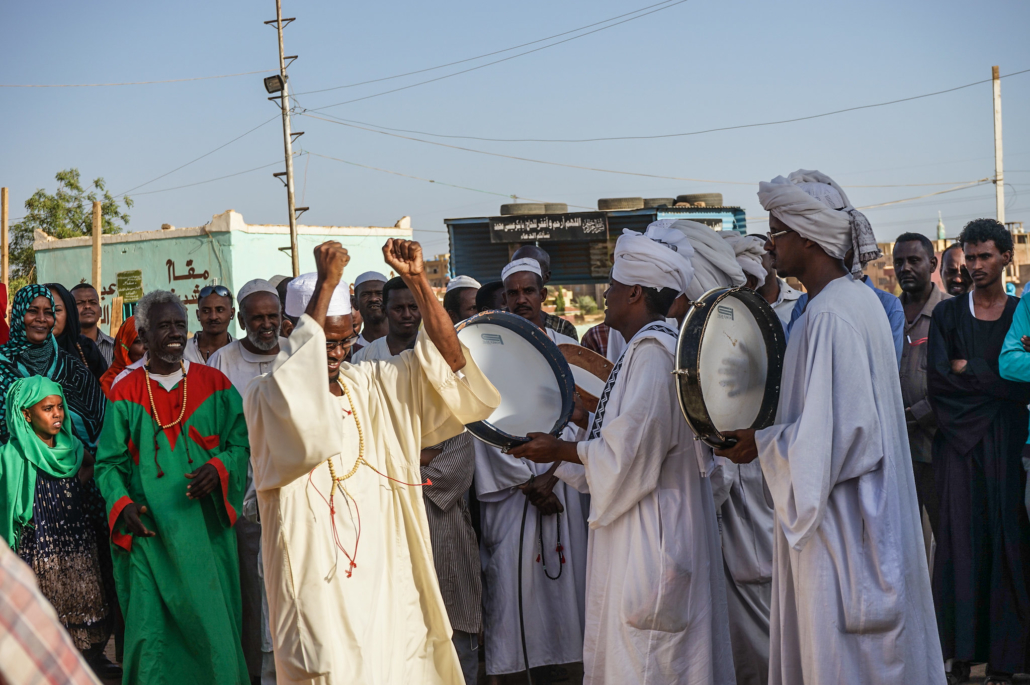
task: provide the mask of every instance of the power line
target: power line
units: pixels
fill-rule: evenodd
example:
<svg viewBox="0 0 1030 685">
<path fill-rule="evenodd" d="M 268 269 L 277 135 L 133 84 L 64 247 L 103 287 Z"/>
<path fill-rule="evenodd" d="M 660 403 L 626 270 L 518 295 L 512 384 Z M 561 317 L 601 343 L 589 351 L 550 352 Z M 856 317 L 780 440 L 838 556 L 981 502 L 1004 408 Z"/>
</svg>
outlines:
<svg viewBox="0 0 1030 685">
<path fill-rule="evenodd" d="M 309 111 L 317 111 L 378 97 L 442 80 L 481 69 L 566 43 L 649 15 L 687 2 L 690 0 L 677 0 L 671 4 L 667 4 L 651 11 L 628 18 L 563 40 L 497 60 L 449 74 L 385 91 L 337 103 L 314 108 Z"/>
<path fill-rule="evenodd" d="M 629 136 L 618 136 L 572 139 L 523 138 L 501 138 L 437 133 L 388 127 L 370 123 L 342 120 L 386 130 L 441 138 L 474 140 L 490 142 L 575 143 L 632 140 L 648 140 L 701 135 L 716 132 L 777 125 L 821 118 L 848 112 L 886 106 L 935 96 L 953 92 L 992 81 L 992 79 L 985 79 L 953 88 L 884 102 L 853 107 L 812 115 L 774 121 L 722 127 L 679 133 Z M 1028 73 L 1030 68 L 1003 76 L 1002 78 Z M 948 183 L 941 183 L 928 185 L 948 185 Z M 316 108 L 310 111 L 317 111 L 325 108 Z M 860 186 L 864 187 L 879 187 L 877 186 Z"/>
<path fill-rule="evenodd" d="M 137 193 L 136 196 L 139 196 L 166 192 L 205 184 L 245 174 L 262 169 L 281 164 L 281 160 L 275 162 L 250 169 L 218 177 L 206 180 L 169 188 L 162 189 Z"/>
<path fill-rule="evenodd" d="M 673 0 L 664 0 L 662 2 L 651 5 L 623 14 L 567 31 L 511 47 L 440 65 L 399 74 L 349 84 L 297 93 L 299 95 L 311 94 L 355 87 L 404 77 L 436 70 L 500 54 L 525 47 L 597 26 L 603 24 L 662 5 L 667 4 Z"/>
<path fill-rule="evenodd" d="M 274 70 L 259 70 L 255 71 L 221 75 L 163 80 L 109 83 L 75 84 L 0 84 L 0 88 L 70 88 L 93 87 L 107 87 L 141 85 L 172 83 L 228 78 L 247 75 L 268 73 Z"/>
<path fill-rule="evenodd" d="M 339 120 L 329 114 L 327 118 L 303 112 L 300 114 L 307 117 L 383 135 L 458 150 L 502 158 L 539 164 L 605 173 L 651 178 L 718 184 L 742 185 L 757 186 L 757 182 L 734 181 L 681 177 L 615 170 L 583 166 L 516 156 L 480 150 L 433 141 L 426 140 L 370 128 Z M 846 186 L 853 188 L 901 187 L 904 186 Z M 913 184 L 918 186 L 936 184 Z"/>
<path fill-rule="evenodd" d="M 276 115 L 255 127 L 227 142 L 196 158 L 146 182 L 136 186 L 115 196 L 116 197 L 122 197 L 135 190 L 150 184 L 200 160 L 212 154 L 237 141 L 280 117 L 277 113 Z"/>
</svg>

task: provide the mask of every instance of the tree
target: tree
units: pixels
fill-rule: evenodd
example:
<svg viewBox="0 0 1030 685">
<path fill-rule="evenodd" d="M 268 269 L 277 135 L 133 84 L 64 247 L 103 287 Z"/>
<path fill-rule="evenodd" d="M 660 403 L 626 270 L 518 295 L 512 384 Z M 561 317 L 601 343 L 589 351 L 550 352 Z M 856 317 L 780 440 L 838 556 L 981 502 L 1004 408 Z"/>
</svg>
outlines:
<svg viewBox="0 0 1030 685">
<path fill-rule="evenodd" d="M 57 239 L 92 236 L 92 203 L 99 200 L 101 204 L 102 230 L 105 234 L 118 234 L 128 225 L 129 215 L 121 209 L 119 202 L 107 190 L 103 177 L 95 179 L 88 190 L 83 187 L 78 169 L 72 168 L 57 173 L 55 178 L 58 184 L 56 192 L 52 195 L 39 188 L 25 203 L 26 215 L 17 223 L 11 226 L 10 245 L 11 296 L 22 286 L 36 282 L 35 257 L 33 247 L 36 228 Z M 126 210 L 131 208 L 134 202 L 127 196 L 122 199 Z"/>
</svg>

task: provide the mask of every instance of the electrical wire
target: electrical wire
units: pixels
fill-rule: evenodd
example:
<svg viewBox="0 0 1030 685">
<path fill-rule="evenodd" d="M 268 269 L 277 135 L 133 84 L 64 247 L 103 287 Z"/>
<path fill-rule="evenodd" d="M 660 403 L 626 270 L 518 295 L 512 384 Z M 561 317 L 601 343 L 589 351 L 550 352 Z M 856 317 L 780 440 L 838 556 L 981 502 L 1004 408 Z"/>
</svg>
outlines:
<svg viewBox="0 0 1030 685">
<path fill-rule="evenodd" d="M 283 164 L 281 159 L 274 162 L 250 169 L 218 177 L 179 186 L 156 190 L 143 192 L 135 194 L 136 197 L 146 195 L 166 192 L 205 184 L 237 176 L 263 169 L 273 166 Z M 302 153 L 295 153 L 294 157 L 299 157 Z"/>
<path fill-rule="evenodd" d="M 348 84 L 297 93 L 301 95 L 311 94 L 356 87 L 428 72 L 500 54 L 525 47 L 597 26 L 603 24 L 662 5 L 667 4 L 673 0 L 664 0 L 664 1 L 623 14 L 567 31 L 511 47 L 440 65 L 399 74 Z"/>
<path fill-rule="evenodd" d="M 656 13 L 684 3 L 690 0 L 678 0 L 658 8 L 588 32 L 530 50 L 487 63 L 427 80 L 341 102 L 314 108 L 310 111 L 317 111 L 378 97 L 446 79 L 481 69 L 514 59 L 572 41 Z"/>
<path fill-rule="evenodd" d="M 0 88 L 70 88 L 93 87 L 107 87 L 141 85 L 172 83 L 219 79 L 273 72 L 279 69 L 262 70 L 230 74 L 200 77 L 147 81 L 111 83 L 75 84 L 0 84 Z"/>
<path fill-rule="evenodd" d="M 438 133 L 387 127 L 371 123 L 346 120 L 342 120 L 386 130 L 440 138 L 473 140 L 491 142 L 574 143 L 633 140 L 650 140 L 701 135 L 709 133 L 759 127 L 778 125 L 816 119 L 859 110 L 881 107 L 935 96 L 953 92 L 992 81 L 994 79 L 986 79 L 948 89 L 879 103 L 858 106 L 817 114 L 780 120 L 713 128 L 688 132 L 664 134 L 625 136 L 617 136 L 571 139 L 533 138 L 501 138 Z M 1030 68 L 1000 77 L 1005 78 L 1030 72 Z M 950 183 L 943 182 L 938 184 L 912 184 L 915 185 L 949 185 Z M 325 108 L 316 108 L 309 111 L 317 111 Z"/>
<path fill-rule="evenodd" d="M 115 196 L 116 197 L 122 197 L 135 190 L 141 188 L 184 168 L 222 149 L 259 129 L 275 120 L 280 118 L 282 114 L 276 114 L 271 118 L 251 129 L 227 142 L 200 156 L 150 180 L 134 187 Z"/>
</svg>

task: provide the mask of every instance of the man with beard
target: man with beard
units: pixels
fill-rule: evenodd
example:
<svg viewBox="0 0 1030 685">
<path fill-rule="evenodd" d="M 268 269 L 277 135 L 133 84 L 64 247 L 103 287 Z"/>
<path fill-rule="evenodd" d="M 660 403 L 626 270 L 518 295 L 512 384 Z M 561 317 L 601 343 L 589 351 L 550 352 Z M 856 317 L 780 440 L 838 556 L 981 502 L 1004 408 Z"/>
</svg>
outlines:
<svg viewBox="0 0 1030 685">
<path fill-rule="evenodd" d="M 70 289 L 78 310 L 80 333 L 94 342 L 108 365 L 112 362 L 115 342 L 113 338 L 105 333 L 98 327 L 102 314 L 102 310 L 98 293 L 92 285 L 85 283 L 81 283 Z"/>
<path fill-rule="evenodd" d="M 372 341 L 368 345 L 351 354 L 351 362 L 356 364 L 362 361 L 376 361 L 390 358 L 413 346 L 417 337 L 422 319 L 416 299 L 405 283 L 399 276 L 386 282 L 382 289 L 381 309 L 385 312 L 388 326 L 387 334 Z"/>
<path fill-rule="evenodd" d="M 945 292 L 949 295 L 955 297 L 967 294 L 972 286 L 972 280 L 966 267 L 964 254 L 960 243 L 954 243 L 946 248 L 941 255 L 940 272 L 940 277 L 944 285 Z"/>
<path fill-rule="evenodd" d="M 921 510 L 925 508 L 932 532 L 936 532 L 938 524 L 937 494 L 932 465 L 932 442 L 937 429 L 937 421 L 928 397 L 926 372 L 929 328 L 932 314 L 937 305 L 948 297 L 930 280 L 937 266 L 932 244 L 927 237 L 919 233 L 904 233 L 897 238 L 893 251 L 893 263 L 897 279 L 902 290 L 900 299 L 905 313 L 905 333 L 900 376 L 918 504 Z M 930 540 L 927 535 L 925 542 L 929 560 Z"/>
<path fill-rule="evenodd" d="M 144 296 L 135 307 L 135 322 L 149 349 L 149 363 L 135 369 L 112 388 L 96 456 L 95 477 L 108 507 L 117 592 L 125 618 L 124 683 L 219 683 L 239 685 L 250 683 L 241 643 L 240 590 L 235 525 L 243 496 L 249 448 L 240 395 L 221 371 L 183 360 L 187 339 L 186 311 L 175 294 L 157 290 Z"/>
<path fill-rule="evenodd" d="M 434 567 L 419 470 L 421 445 L 435 445 L 462 432 L 464 424 L 487 418 L 501 399 L 462 344 L 427 280 L 419 244 L 390 238 L 383 249 L 385 261 L 405 280 L 424 322 L 414 348 L 379 362 L 341 364 L 353 341 L 349 289 L 341 278 L 349 256 L 339 243 L 330 241 L 315 248 L 316 273 L 302 275 L 289 284 L 286 313 L 299 319 L 270 373 L 251 382 L 245 398 L 247 419 L 255 447 L 253 465 L 263 528 L 263 558 L 278 682 L 317 685 L 391 683 L 461 683 L 462 674 Z M 328 370 L 328 388 L 314 382 Z"/>
<path fill-rule="evenodd" d="M 960 682 L 968 672 L 970 662 L 987 662 L 987 676 L 996 683 L 1010 683 L 1013 672 L 1026 672 L 1030 666 L 1028 647 L 1030 643 L 1030 527 L 1023 501 L 1026 476 L 1020 457 L 1028 434 L 1030 385 L 1020 373 L 1001 373 L 998 360 L 1019 301 L 1005 292 L 1003 275 L 1013 256 L 1013 240 L 1007 229 L 994 219 L 977 219 L 965 226 L 959 239 L 974 289 L 941 303 L 933 312 L 928 337 L 927 381 L 930 401 L 939 422 L 932 457 L 940 509 L 933 573 L 933 588 L 944 659 L 953 659 L 951 671 Z"/>
<path fill-rule="evenodd" d="M 370 271 L 360 274 L 355 280 L 354 287 L 354 293 L 351 299 L 352 308 L 358 311 L 362 320 L 362 329 L 351 351 L 352 355 L 356 353 L 376 340 L 387 335 L 389 327 L 383 307 L 384 293 L 384 287 L 388 278 L 379 272 Z"/>
<path fill-rule="evenodd" d="M 183 357 L 188 361 L 200 364 L 208 364 L 212 354 L 234 341 L 228 332 L 228 328 L 235 314 L 232 291 L 221 285 L 209 285 L 202 288 L 199 293 L 196 315 L 203 329 L 195 333 L 186 346 Z"/>
<path fill-rule="evenodd" d="M 217 369 L 226 375 L 240 394 L 244 393 L 250 380 L 269 372 L 279 350 L 281 323 L 281 305 L 276 288 L 264 279 L 254 279 L 243 286 L 238 293 L 239 311 L 238 319 L 246 337 L 234 341 L 216 351 L 208 360 L 208 366 Z M 252 486 L 252 472 L 249 467 L 243 509 L 244 517 L 236 525 L 240 568 L 240 579 L 242 596 L 243 646 L 251 679 L 270 673 L 274 676 L 274 666 L 270 641 L 266 638 L 267 621 L 262 612 L 264 590 L 259 569 L 260 541 L 260 525 L 256 519 L 256 498 Z"/>
<path fill-rule="evenodd" d="M 535 245 L 524 245 L 514 252 L 511 259 L 512 263 L 528 258 L 536 261 L 540 267 L 542 283 L 545 287 L 551 278 L 551 262 L 549 254 L 541 248 Z M 562 317 L 552 314 L 542 312 L 543 326 L 570 338 L 576 343 L 579 339 L 575 326 L 570 322 Z"/>
</svg>

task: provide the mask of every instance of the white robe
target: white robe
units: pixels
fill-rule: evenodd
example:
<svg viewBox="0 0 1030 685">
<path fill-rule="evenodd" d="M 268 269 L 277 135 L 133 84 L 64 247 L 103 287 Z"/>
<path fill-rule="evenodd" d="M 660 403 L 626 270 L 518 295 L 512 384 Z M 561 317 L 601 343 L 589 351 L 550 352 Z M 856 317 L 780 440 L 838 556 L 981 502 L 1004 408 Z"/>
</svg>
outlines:
<svg viewBox="0 0 1030 685">
<path fill-rule="evenodd" d="M 484 419 L 501 398 L 465 350 L 467 365 L 456 375 L 424 333 L 414 348 L 386 361 L 341 366 L 341 379 L 350 390 L 354 405 L 327 392 L 325 332 L 305 314 L 280 353 L 272 372 L 251 382 L 244 399 L 262 524 L 262 552 L 278 683 L 322 684 L 464 683 L 436 576 L 421 488 L 400 483 L 420 483 L 419 444 L 436 444 L 463 431 L 463 423 Z M 327 505 L 331 484 L 329 458 L 341 479 L 354 470 L 334 495 L 335 517 Z M 364 437 L 364 459 L 377 470 L 356 463 L 360 446 L 354 411 Z M 352 555 L 357 565 L 351 568 L 346 555 Z"/>
<path fill-rule="evenodd" d="M 655 685 L 671 683 L 690 685 L 731 685 L 734 680 L 719 537 L 710 480 L 699 473 L 699 458 L 709 470 L 713 465 L 711 452 L 698 443 L 681 415 L 673 381 L 675 337 L 644 330 L 629 340 L 619 373 L 610 393 L 599 438 L 578 443 L 578 455 L 583 465 L 564 463 L 555 474 L 591 496 L 590 506 L 584 656 L 585 685 Z"/>
<path fill-rule="evenodd" d="M 879 301 L 869 287 L 846 276 L 831 281 L 809 304 L 806 312 L 795 324 L 787 347 L 776 424 L 755 434 L 760 461 L 775 507 L 773 586 L 771 612 L 770 685 L 944 683 L 945 677 L 925 555 L 892 334 Z"/>
</svg>

